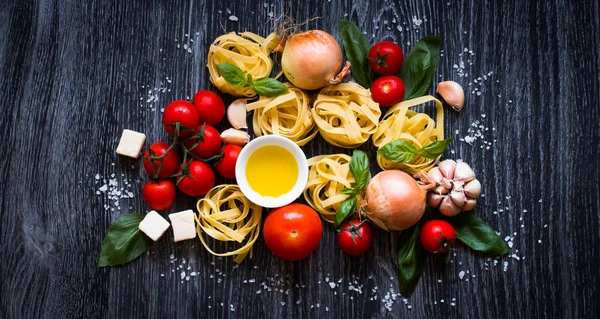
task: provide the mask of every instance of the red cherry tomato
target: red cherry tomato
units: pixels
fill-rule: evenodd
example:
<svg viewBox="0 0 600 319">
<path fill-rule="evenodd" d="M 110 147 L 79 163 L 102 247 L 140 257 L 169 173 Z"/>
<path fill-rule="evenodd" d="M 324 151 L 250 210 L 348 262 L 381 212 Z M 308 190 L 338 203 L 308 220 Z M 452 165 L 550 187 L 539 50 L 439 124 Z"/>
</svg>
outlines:
<svg viewBox="0 0 600 319">
<path fill-rule="evenodd" d="M 188 165 L 184 166 L 184 168 L 179 170 L 181 175 L 178 179 L 177 185 L 182 192 L 189 196 L 201 196 L 206 194 L 211 189 L 212 189 L 215 183 L 215 176 L 213 171 L 210 166 L 203 162 L 198 160 L 191 160 Z"/>
<path fill-rule="evenodd" d="M 184 100 L 176 100 L 169 104 L 165 109 L 163 115 L 162 123 L 167 133 L 173 136 L 175 133 L 176 123 L 179 122 L 180 126 L 179 137 L 185 137 L 193 135 L 194 130 L 199 124 L 199 118 L 196 110 L 193 104 Z"/>
<path fill-rule="evenodd" d="M 372 231 L 368 224 L 357 219 L 342 223 L 342 224 L 338 230 L 337 239 L 338 244 L 343 251 L 348 254 L 354 256 L 362 255 L 368 251 L 372 242 Z"/>
<path fill-rule="evenodd" d="M 310 207 L 306 205 L 295 203 L 271 210 L 264 223 L 263 235 L 267 246 L 273 254 L 285 260 L 293 261 L 302 259 L 308 257 L 318 246 L 320 242 L 322 234 L 322 223 L 318 214 Z"/>
<path fill-rule="evenodd" d="M 444 254 L 448 252 L 450 247 L 452 248 L 456 240 L 456 234 L 453 226 L 444 220 L 430 220 L 423 225 L 420 231 L 420 241 L 425 250 L 433 254 Z"/>
<path fill-rule="evenodd" d="M 378 74 L 385 75 L 392 75 L 399 71 L 402 67 L 404 60 L 404 54 L 401 48 L 398 44 L 391 42 L 383 41 L 374 45 L 370 50 L 368 54 L 368 62 L 373 71 Z"/>
<path fill-rule="evenodd" d="M 235 168 L 238 156 L 242 150 L 242 147 L 236 145 L 232 145 L 228 144 L 222 148 L 223 152 L 223 157 L 215 166 L 218 173 L 222 176 L 229 179 L 235 179 Z"/>
<path fill-rule="evenodd" d="M 405 88 L 404 84 L 400 78 L 395 76 L 384 76 L 379 78 L 374 81 L 371 87 L 371 94 L 374 101 L 378 103 L 383 107 L 389 107 L 393 105 L 402 101 L 404 97 L 405 93 Z"/>
<path fill-rule="evenodd" d="M 147 173 L 152 178 L 167 178 L 176 173 L 179 168 L 180 160 L 179 155 L 174 148 L 168 151 L 167 155 L 161 159 L 151 160 L 150 156 L 158 157 L 162 156 L 169 149 L 170 145 L 163 142 L 157 142 L 159 143 L 152 144 L 144 154 L 144 159 L 143 163 Z M 155 176 L 159 169 L 160 166 L 160 173 L 156 176 Z M 162 161 L 162 168 L 161 166 Z"/>
<path fill-rule="evenodd" d="M 221 147 L 221 138 L 219 132 L 213 127 L 209 125 L 200 125 L 194 132 L 194 134 L 186 140 L 184 144 L 187 149 L 193 154 L 201 158 L 209 158 L 217 154 Z"/>
<path fill-rule="evenodd" d="M 160 180 L 156 182 L 154 181 L 148 181 L 144 186 L 143 191 L 143 195 L 144 199 L 150 208 L 157 210 L 164 210 L 170 207 L 173 203 L 175 199 L 176 194 L 176 190 L 175 185 L 171 180 Z"/>
<path fill-rule="evenodd" d="M 201 90 L 195 94 L 194 99 L 194 105 L 196 109 L 199 116 L 200 123 L 206 123 L 211 125 L 215 125 L 219 123 L 223 118 L 225 114 L 225 105 L 223 101 L 220 96 L 213 92 L 208 90 Z"/>
</svg>

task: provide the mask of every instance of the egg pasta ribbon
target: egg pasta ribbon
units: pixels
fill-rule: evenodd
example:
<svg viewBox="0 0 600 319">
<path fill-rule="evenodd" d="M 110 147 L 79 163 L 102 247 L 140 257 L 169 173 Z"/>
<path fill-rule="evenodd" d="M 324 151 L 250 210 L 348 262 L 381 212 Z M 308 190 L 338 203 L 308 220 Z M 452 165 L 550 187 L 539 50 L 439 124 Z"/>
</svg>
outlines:
<svg viewBox="0 0 600 319">
<path fill-rule="evenodd" d="M 239 264 L 243 261 L 249 253 L 252 258 L 252 246 L 259 237 L 262 214 L 262 207 L 250 202 L 242 193 L 237 185 L 218 185 L 210 190 L 205 196 L 197 202 L 197 207 L 198 215 L 195 217 L 197 234 L 203 246 L 212 254 L 218 256 L 231 256 L 236 255 L 234 261 Z M 210 248 L 205 239 L 205 235 L 209 236 L 220 241 L 233 241 L 243 245 L 240 248 L 223 253 L 217 253 Z"/>
<path fill-rule="evenodd" d="M 246 111 L 254 111 L 253 120 L 253 130 L 256 136 L 269 135 L 280 135 L 294 141 L 298 146 L 303 146 L 315 137 L 318 132 L 311 112 L 310 99 L 308 95 L 301 90 L 288 83 L 283 84 L 289 89 L 288 93 L 275 97 L 267 97 L 261 96 L 259 100 L 255 102 L 247 104 Z"/>
<path fill-rule="evenodd" d="M 406 140 L 414 146 L 419 149 L 435 141 L 440 141 L 444 139 L 444 117 L 442 103 L 433 96 L 429 95 L 401 102 L 395 105 L 388 110 L 381 121 L 376 131 L 372 136 L 372 140 L 374 145 L 379 148 L 394 140 Z M 395 169 L 399 169 L 411 175 L 413 175 L 422 170 L 427 171 L 433 167 L 438 161 L 441 155 L 434 159 L 417 156 L 407 164 L 402 162 L 396 163 L 391 161 L 378 154 L 377 159 L 378 164 L 383 170 Z M 436 108 L 436 118 L 435 122 L 428 114 L 415 112 L 411 108 L 431 101 L 435 102 Z"/>
<path fill-rule="evenodd" d="M 322 89 L 314 102 L 312 111 L 315 122 L 319 129 L 320 133 L 326 141 L 335 146 L 347 148 L 355 148 L 363 144 L 377 129 L 381 112 L 378 103 L 374 102 L 372 98 L 369 90 L 364 88 L 355 82 L 350 82 L 327 86 Z"/>
</svg>

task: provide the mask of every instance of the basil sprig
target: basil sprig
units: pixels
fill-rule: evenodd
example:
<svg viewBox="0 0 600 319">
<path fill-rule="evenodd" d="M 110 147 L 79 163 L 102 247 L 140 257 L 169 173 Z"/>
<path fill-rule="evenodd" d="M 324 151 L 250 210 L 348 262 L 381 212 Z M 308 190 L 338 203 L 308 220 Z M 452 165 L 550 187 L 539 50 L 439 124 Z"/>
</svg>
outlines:
<svg viewBox="0 0 600 319">
<path fill-rule="evenodd" d="M 144 215 L 138 214 L 127 214 L 119 217 L 113 224 L 111 224 L 103 241 L 99 259 L 97 266 L 101 267 L 121 265 L 128 263 L 138 257 L 148 249 L 148 237 L 139 230 L 139 223 L 144 219 Z"/>
<path fill-rule="evenodd" d="M 427 254 L 419 241 L 420 223 L 402 232 L 399 239 L 399 247 L 397 260 L 399 269 L 399 291 L 404 296 L 410 296 L 415 289 L 418 282 L 423 272 L 425 266 Z"/>
<path fill-rule="evenodd" d="M 354 177 L 355 181 L 355 186 L 352 188 L 346 188 L 340 191 L 341 193 L 351 195 L 341 203 L 340 207 L 336 213 L 336 219 L 335 224 L 338 228 L 343 222 L 346 219 L 358 208 L 358 201 L 356 197 L 360 192 L 366 188 L 371 178 L 369 161 L 367 156 L 362 150 L 354 150 L 349 165 L 350 171 Z"/>
<path fill-rule="evenodd" d="M 368 63 L 368 54 L 370 49 L 370 45 L 367 38 L 356 25 L 349 21 L 345 20 L 339 20 L 339 26 L 340 32 L 347 59 L 351 62 L 351 73 L 357 83 L 358 83 L 365 88 L 370 88 L 373 81 L 373 73 Z"/>
<path fill-rule="evenodd" d="M 268 78 L 264 78 L 253 80 L 250 74 L 245 75 L 241 69 L 235 65 L 230 63 L 225 63 L 221 64 L 217 64 L 217 69 L 219 73 L 225 80 L 229 84 L 236 87 L 251 87 L 258 95 L 269 97 L 274 97 L 288 92 L 288 88 L 286 87 L 280 82 L 274 79 Z"/>
<path fill-rule="evenodd" d="M 398 163 L 405 162 L 407 163 L 412 161 L 417 155 L 429 159 L 434 159 L 441 155 L 453 139 L 453 136 L 447 139 L 439 141 L 435 141 L 427 145 L 420 149 L 418 149 L 409 142 L 405 140 L 395 140 L 386 144 L 378 150 L 378 154 L 391 161 Z"/>
<path fill-rule="evenodd" d="M 456 230 L 457 239 L 472 249 L 484 253 L 495 255 L 502 255 L 506 254 L 511 250 L 508 246 L 496 232 L 495 230 L 471 213 L 463 212 L 448 220 Z"/>
<path fill-rule="evenodd" d="M 400 72 L 399 76 L 404 83 L 406 93 L 403 100 L 408 100 L 420 97 L 429 93 L 435 76 L 436 68 L 438 63 L 441 46 L 441 38 L 438 36 L 427 36 L 418 41 L 406 59 Z"/>
</svg>

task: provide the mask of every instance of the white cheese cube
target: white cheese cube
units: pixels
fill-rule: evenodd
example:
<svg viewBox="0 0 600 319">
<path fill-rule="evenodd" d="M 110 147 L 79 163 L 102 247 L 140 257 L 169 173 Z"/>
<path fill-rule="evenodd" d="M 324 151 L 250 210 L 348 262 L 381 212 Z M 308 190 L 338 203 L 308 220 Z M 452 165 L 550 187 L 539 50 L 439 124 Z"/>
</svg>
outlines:
<svg viewBox="0 0 600 319">
<path fill-rule="evenodd" d="M 117 154 L 134 158 L 138 158 L 146 138 L 145 134 L 130 130 L 124 129 L 121 138 L 116 150 Z"/>
<path fill-rule="evenodd" d="M 154 241 L 158 240 L 170 226 L 169 222 L 156 212 L 156 211 L 152 210 L 154 211 L 150 211 L 140 223 L 138 228 Z"/>
<path fill-rule="evenodd" d="M 192 210 L 181 211 L 183 212 L 174 213 L 169 215 L 173 229 L 174 237 L 174 241 L 176 242 L 189 239 L 192 239 L 196 237 L 196 227 L 194 218 L 194 214 Z"/>
</svg>

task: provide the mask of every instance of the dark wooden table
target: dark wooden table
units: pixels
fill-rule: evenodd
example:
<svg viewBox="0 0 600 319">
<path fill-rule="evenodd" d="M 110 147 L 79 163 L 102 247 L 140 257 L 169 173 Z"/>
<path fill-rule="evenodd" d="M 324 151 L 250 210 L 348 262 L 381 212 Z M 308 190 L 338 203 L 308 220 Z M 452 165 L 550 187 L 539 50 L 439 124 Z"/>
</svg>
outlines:
<svg viewBox="0 0 600 319">
<path fill-rule="evenodd" d="M 0 318 L 111 318 L 324 317 L 357 318 L 372 317 L 579 318 L 592 317 L 600 311 L 599 159 L 600 21 L 599 4 L 594 1 L 413 1 L 290 1 L 281 3 L 258 1 L 33 1 L 11 0 L 0 3 L 0 106 L 1 155 L 0 160 Z M 326 227 L 319 249 L 308 259 L 294 263 L 280 261 L 269 252 L 261 238 L 255 246 L 255 257 L 237 266 L 231 258 L 217 258 L 206 252 L 197 240 L 173 244 L 170 232 L 139 259 L 123 267 L 96 269 L 102 239 L 110 223 L 124 213 L 148 211 L 140 192 L 146 177 L 139 162 L 116 156 L 115 149 L 123 128 L 146 132 L 149 143 L 168 139 L 160 124 L 161 110 L 173 99 L 188 98 L 198 89 L 211 89 L 206 66 L 207 46 L 226 30 L 268 34 L 274 25 L 271 19 L 284 13 L 300 21 L 317 16 L 307 27 L 326 30 L 339 39 L 337 20 L 348 17 L 366 31 L 372 43 L 385 39 L 398 41 L 407 53 L 422 35 L 440 35 L 444 43 L 436 80 L 455 80 L 466 88 L 467 103 L 461 114 L 447 109 L 446 135 L 457 135 L 444 157 L 471 162 L 483 185 L 485 194 L 475 212 L 512 244 L 512 253 L 498 260 L 470 252 L 461 245 L 449 265 L 430 259 L 415 294 L 407 299 L 398 295 L 396 256 L 398 235 L 376 231 L 373 249 L 363 257 L 353 258 L 340 253 L 332 227 Z M 317 139 L 303 148 L 309 156 L 343 151 Z M 194 207 L 195 199 L 180 196 L 170 212 Z M 122 189 L 132 192 L 130 197 L 112 193 Z M 98 190 L 111 181 L 107 193 Z M 374 155 L 371 144 L 362 148 Z"/>
</svg>

